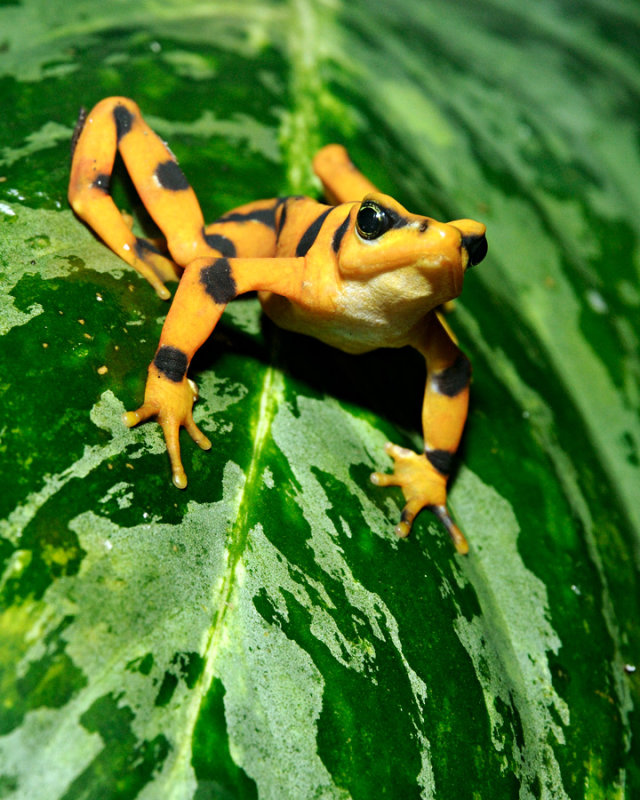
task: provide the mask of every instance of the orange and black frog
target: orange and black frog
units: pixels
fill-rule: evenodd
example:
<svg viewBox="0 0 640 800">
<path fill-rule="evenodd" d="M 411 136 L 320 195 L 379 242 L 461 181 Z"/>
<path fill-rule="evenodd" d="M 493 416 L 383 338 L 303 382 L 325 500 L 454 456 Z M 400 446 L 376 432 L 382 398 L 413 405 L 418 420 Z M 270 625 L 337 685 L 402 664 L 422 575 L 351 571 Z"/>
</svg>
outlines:
<svg viewBox="0 0 640 800">
<path fill-rule="evenodd" d="M 329 145 L 318 152 L 313 163 L 331 206 L 298 195 L 255 201 L 232 210 L 211 224 L 205 224 L 197 197 L 169 149 L 147 125 L 134 101 L 114 96 L 101 101 L 89 114 L 82 114 L 75 133 L 69 195 L 71 206 L 111 249 L 144 276 L 162 299 L 170 296 L 164 282 L 182 273 L 148 376 L 143 404 L 123 417 L 129 427 L 155 416 L 164 431 L 175 486 L 185 489 L 187 481 L 180 454 L 179 431 L 183 425 L 201 449 L 212 445 L 194 422 L 191 409 L 198 392 L 187 376 L 191 359 L 214 329 L 227 303 L 244 292 L 257 291 L 265 313 L 282 328 L 313 336 L 348 353 L 363 353 L 379 347 L 396 348 L 411 345 L 425 357 L 427 375 L 422 412 L 424 447 L 421 454 L 389 443 L 386 449 L 394 461 L 393 474 L 373 473 L 372 480 L 377 486 L 400 486 L 406 502 L 395 533 L 407 537 L 416 514 L 426 507 L 444 523 L 458 552 L 467 553 L 468 543 L 446 509 L 447 481 L 466 418 L 471 369 L 437 310 L 460 293 L 466 269 L 482 260 L 487 252 L 484 224 L 465 218 L 443 224 L 429 217 L 410 213 L 397 201 L 381 192 L 352 164 L 343 146 Z M 166 251 L 135 235 L 110 196 L 110 176 L 118 150 L 144 205 L 166 238 Z"/>
</svg>

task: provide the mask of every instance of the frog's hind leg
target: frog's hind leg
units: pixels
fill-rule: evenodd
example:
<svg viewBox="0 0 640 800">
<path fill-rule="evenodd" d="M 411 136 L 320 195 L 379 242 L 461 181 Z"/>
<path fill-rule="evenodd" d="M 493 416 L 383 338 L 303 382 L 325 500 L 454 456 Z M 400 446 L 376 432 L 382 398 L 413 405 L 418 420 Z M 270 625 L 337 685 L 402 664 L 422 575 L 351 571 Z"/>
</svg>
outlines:
<svg viewBox="0 0 640 800">
<path fill-rule="evenodd" d="M 198 201 L 171 153 L 166 146 L 144 121 L 136 104 L 127 98 L 113 97 L 102 101 L 87 115 L 81 114 L 72 143 L 72 167 L 68 196 L 72 208 L 103 240 L 113 251 L 143 275 L 163 299 L 171 296 L 163 281 L 177 278 L 180 271 L 175 265 L 184 266 L 194 258 L 211 252 L 203 238 L 204 221 Z M 110 193 L 110 183 L 115 157 L 118 149 L 144 205 L 165 236 L 172 260 L 162 253 L 153 242 L 136 236 L 114 203 Z"/>
<path fill-rule="evenodd" d="M 321 180 L 327 200 L 333 204 L 339 204 L 347 202 L 360 200 L 366 195 L 377 190 L 374 184 L 365 177 L 351 161 L 347 152 L 343 145 L 331 144 L 322 148 L 315 156 L 313 162 L 314 171 Z"/>
</svg>

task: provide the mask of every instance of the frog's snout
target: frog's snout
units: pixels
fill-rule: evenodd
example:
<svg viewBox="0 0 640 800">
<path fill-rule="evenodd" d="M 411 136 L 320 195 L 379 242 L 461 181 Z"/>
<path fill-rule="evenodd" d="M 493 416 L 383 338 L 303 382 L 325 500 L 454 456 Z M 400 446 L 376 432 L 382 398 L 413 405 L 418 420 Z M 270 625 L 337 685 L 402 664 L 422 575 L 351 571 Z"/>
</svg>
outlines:
<svg viewBox="0 0 640 800">
<path fill-rule="evenodd" d="M 485 258 L 488 248 L 486 237 L 486 228 L 484 224 L 471 219 L 458 219 L 449 223 L 452 227 L 456 228 L 460 235 L 460 245 L 466 252 L 468 256 L 467 268 L 477 265 Z"/>
<path fill-rule="evenodd" d="M 488 246 L 485 234 L 469 234 L 462 236 L 461 244 L 467 252 L 469 257 L 468 267 L 474 266 L 480 263 L 485 257 L 488 250 Z"/>
</svg>

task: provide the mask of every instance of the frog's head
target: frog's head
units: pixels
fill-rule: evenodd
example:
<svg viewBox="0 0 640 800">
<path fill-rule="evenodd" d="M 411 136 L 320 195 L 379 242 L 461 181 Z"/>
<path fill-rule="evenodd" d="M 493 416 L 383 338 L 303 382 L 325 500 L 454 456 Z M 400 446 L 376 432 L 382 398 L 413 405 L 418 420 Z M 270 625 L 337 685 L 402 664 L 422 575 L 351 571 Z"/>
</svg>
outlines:
<svg viewBox="0 0 640 800">
<path fill-rule="evenodd" d="M 391 197 L 377 192 L 368 194 L 360 203 L 354 204 L 351 211 L 349 228 L 341 244 L 338 258 L 341 274 L 346 278 L 358 280 L 389 271 L 404 271 L 414 290 L 422 280 L 425 290 L 438 304 L 456 296 L 460 293 L 465 270 L 481 261 L 487 253 L 486 228 L 482 223 L 463 218 L 445 224 L 428 217 L 412 214 Z"/>
</svg>

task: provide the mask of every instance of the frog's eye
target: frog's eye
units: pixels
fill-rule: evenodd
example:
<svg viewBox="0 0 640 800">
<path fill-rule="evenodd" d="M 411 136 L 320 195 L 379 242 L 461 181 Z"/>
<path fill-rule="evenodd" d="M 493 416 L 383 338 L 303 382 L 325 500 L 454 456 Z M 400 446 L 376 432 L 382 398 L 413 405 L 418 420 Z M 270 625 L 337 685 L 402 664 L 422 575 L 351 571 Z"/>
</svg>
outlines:
<svg viewBox="0 0 640 800">
<path fill-rule="evenodd" d="M 356 228 L 359 235 L 364 239 L 371 240 L 378 238 L 383 234 L 392 226 L 393 222 L 383 208 L 373 202 L 366 202 L 361 205 L 356 218 Z"/>
</svg>

